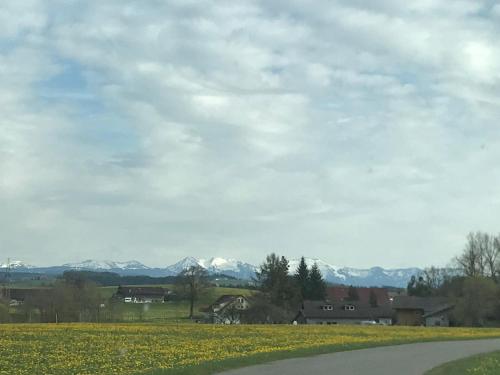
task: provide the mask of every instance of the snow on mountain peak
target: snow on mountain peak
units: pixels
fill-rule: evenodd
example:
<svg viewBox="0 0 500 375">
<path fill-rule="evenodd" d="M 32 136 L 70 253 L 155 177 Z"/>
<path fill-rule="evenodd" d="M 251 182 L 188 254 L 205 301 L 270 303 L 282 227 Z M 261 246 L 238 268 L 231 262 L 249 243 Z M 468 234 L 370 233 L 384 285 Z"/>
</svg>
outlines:
<svg viewBox="0 0 500 375">
<path fill-rule="evenodd" d="M 116 262 L 108 260 L 96 260 L 88 259 L 84 261 L 77 263 L 68 263 L 62 266 L 75 269 L 103 270 L 122 269 L 148 269 L 150 268 L 137 261 Z"/>
<path fill-rule="evenodd" d="M 15 260 L 11 260 L 11 261 L 4 263 L 0 263 L 0 268 L 8 268 L 10 267 L 12 269 L 26 269 L 33 268 L 35 267 L 24 263 L 23 261 Z"/>
<path fill-rule="evenodd" d="M 193 257 L 185 257 L 176 263 L 169 266 L 166 269 L 170 272 L 174 274 L 177 274 L 192 266 L 200 266 L 204 268 L 206 268 L 203 260 L 200 260 Z"/>
<path fill-rule="evenodd" d="M 192 266 L 200 266 L 204 268 L 211 274 L 222 274 L 240 279 L 252 280 L 259 267 L 231 258 L 215 257 L 203 259 L 191 257 L 185 257 L 176 263 L 164 268 L 150 268 L 135 260 L 130 261 L 118 262 L 107 260 L 96 260 L 88 259 L 78 263 L 71 263 L 53 267 L 60 272 L 61 267 L 67 269 L 74 269 L 116 272 L 125 275 L 129 274 L 142 275 L 162 276 L 175 275 Z M 366 269 L 361 269 L 346 267 L 337 267 L 317 258 L 304 258 L 309 268 L 316 263 L 326 281 L 333 283 L 340 283 L 348 285 L 369 286 L 381 286 L 388 285 L 392 286 L 405 287 L 411 276 L 422 272 L 417 268 L 387 269 L 379 267 L 374 267 Z M 45 272 L 51 267 L 41 268 L 27 265 L 21 261 L 10 261 L 10 267 L 12 271 Z M 289 274 L 294 274 L 300 263 L 300 259 L 293 259 L 289 261 Z M 0 269 L 6 269 L 8 264 L 0 264 Z"/>
<path fill-rule="evenodd" d="M 321 272 L 324 278 L 327 280 L 333 279 L 333 278 L 345 280 L 346 276 L 343 274 L 338 272 L 339 267 L 334 266 L 327 263 L 320 259 L 314 258 L 304 258 L 306 263 L 309 268 L 316 264 Z M 297 269 L 300 263 L 301 259 L 293 259 L 289 261 L 289 272 L 293 274 Z"/>
<path fill-rule="evenodd" d="M 226 265 L 229 263 L 233 263 L 237 261 L 232 260 L 228 260 L 223 258 L 217 257 L 213 257 L 215 258 L 211 258 L 209 263 L 212 267 L 216 267 Z"/>
</svg>

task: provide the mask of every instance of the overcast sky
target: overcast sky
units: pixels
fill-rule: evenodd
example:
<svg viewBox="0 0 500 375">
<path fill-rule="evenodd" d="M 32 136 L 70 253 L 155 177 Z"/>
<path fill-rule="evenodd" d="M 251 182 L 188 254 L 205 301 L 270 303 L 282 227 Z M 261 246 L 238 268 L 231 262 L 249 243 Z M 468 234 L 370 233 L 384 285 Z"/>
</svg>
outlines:
<svg viewBox="0 0 500 375">
<path fill-rule="evenodd" d="M 185 256 L 224 256 L 258 264 L 271 250 L 292 258 L 303 255 L 320 258 L 334 265 L 363 267 L 378 265 L 388 267 L 442 265 L 463 248 L 466 234 L 472 230 L 500 232 L 500 1 L 465 0 L 293 1 L 67 1 L 2 0 L 0 4 L 0 262 L 9 257 L 42 266 L 92 258 L 119 260 L 136 259 L 150 266 L 165 266 Z"/>
</svg>

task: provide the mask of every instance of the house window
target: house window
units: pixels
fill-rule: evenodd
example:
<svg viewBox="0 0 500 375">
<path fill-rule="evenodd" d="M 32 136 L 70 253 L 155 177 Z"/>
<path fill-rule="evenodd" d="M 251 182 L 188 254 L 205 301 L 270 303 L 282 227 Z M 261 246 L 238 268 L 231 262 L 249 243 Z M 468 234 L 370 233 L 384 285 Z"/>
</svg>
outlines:
<svg viewBox="0 0 500 375">
<path fill-rule="evenodd" d="M 242 297 L 238 297 L 237 301 L 241 304 L 242 302 L 243 304 L 243 298 Z"/>
<path fill-rule="evenodd" d="M 353 311 L 355 310 L 355 306 L 353 305 L 345 305 L 344 308 L 344 310 L 349 311 Z"/>
<path fill-rule="evenodd" d="M 325 311 L 329 311 L 333 310 L 333 305 L 323 305 L 322 308 Z"/>
</svg>

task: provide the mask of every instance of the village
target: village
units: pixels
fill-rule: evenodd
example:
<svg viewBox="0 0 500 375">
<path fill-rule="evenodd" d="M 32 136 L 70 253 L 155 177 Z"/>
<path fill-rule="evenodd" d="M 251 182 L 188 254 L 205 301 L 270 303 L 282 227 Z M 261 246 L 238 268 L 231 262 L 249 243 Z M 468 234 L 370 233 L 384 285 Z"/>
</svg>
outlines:
<svg viewBox="0 0 500 375">
<path fill-rule="evenodd" d="M 289 324 L 323 324 L 327 325 L 338 324 L 428 326 L 450 326 L 450 316 L 453 312 L 455 306 L 451 300 L 443 297 L 428 297 L 408 296 L 404 290 L 398 290 L 376 287 L 331 286 L 326 288 L 326 298 L 321 300 L 303 300 Z M 200 323 L 223 324 L 240 324 L 252 319 L 248 315 L 251 311 L 253 295 L 245 294 L 223 294 L 207 306 L 201 307 L 196 315 L 196 322 Z M 159 305 L 172 306 L 171 300 L 175 300 L 175 291 L 162 286 L 127 286 L 123 285 L 116 288 L 110 300 L 100 302 L 100 307 L 104 310 L 109 303 L 114 303 L 142 305 Z M 1 288 L 1 298 L 9 298 L 9 305 L 13 308 L 21 308 L 26 301 L 32 301 L 43 297 L 47 291 L 43 289 L 13 288 L 8 291 Z"/>
<path fill-rule="evenodd" d="M 456 258 L 457 267 L 453 269 L 430 267 L 411 277 L 406 288 L 373 286 L 369 287 L 326 283 L 316 261 L 309 265 L 303 256 L 295 269 L 290 269 L 289 259 L 274 253 L 268 254 L 255 273 L 253 280 L 245 282 L 222 275 L 211 275 L 200 265 L 188 266 L 169 279 L 172 284 L 159 284 L 167 279 L 160 278 L 134 278 L 149 283 L 157 281 L 156 285 L 135 285 L 119 283 L 122 278 L 116 274 L 76 270 L 67 271 L 53 279 L 50 285 L 42 287 L 19 287 L 4 283 L 0 290 L 0 322 L 8 323 L 123 322 L 190 323 L 227 325 L 250 324 L 417 326 L 430 327 L 495 327 L 500 320 L 499 285 L 500 263 L 488 261 L 500 255 L 500 238 L 481 232 L 468 234 L 465 248 Z"/>
</svg>

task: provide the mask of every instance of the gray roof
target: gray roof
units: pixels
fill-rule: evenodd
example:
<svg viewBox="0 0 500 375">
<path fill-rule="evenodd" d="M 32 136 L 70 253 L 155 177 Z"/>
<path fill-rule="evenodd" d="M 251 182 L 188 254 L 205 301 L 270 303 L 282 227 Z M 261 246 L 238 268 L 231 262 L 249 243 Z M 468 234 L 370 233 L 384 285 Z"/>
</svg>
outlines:
<svg viewBox="0 0 500 375">
<path fill-rule="evenodd" d="M 441 314 L 454 308 L 454 305 L 453 305 L 447 304 L 449 305 L 443 305 L 437 308 L 433 311 L 428 312 L 423 315 L 423 318 L 426 318 L 434 316 L 438 314 Z"/>
<path fill-rule="evenodd" d="M 422 310 L 425 315 L 431 315 L 439 311 L 449 310 L 454 307 L 454 306 L 448 298 L 444 297 L 427 297 L 405 296 L 396 296 L 393 301 L 393 308 L 396 310 Z"/>
<path fill-rule="evenodd" d="M 369 306 L 371 305 L 357 302 L 351 302 L 331 303 L 323 301 L 304 301 L 300 313 L 305 318 L 342 319 L 362 319 L 371 320 L 379 318 L 391 318 L 393 314 L 392 309 L 387 305 L 375 307 Z M 333 310 L 323 310 L 323 305 L 333 305 Z M 353 310 L 345 310 L 344 305 L 352 305 L 356 308 Z"/>
<path fill-rule="evenodd" d="M 234 301 L 235 299 L 239 297 L 244 297 L 241 295 L 222 295 L 211 305 L 220 305 Z"/>
</svg>

